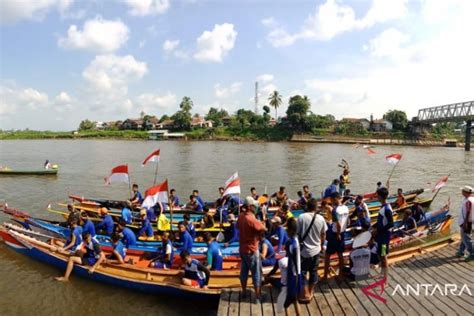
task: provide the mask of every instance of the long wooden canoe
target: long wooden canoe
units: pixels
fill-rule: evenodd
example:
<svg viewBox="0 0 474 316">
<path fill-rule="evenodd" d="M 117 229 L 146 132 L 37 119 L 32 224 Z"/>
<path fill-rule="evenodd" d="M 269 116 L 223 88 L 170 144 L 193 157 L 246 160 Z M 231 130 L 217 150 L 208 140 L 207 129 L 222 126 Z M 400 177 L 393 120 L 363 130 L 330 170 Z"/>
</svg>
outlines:
<svg viewBox="0 0 474 316">
<path fill-rule="evenodd" d="M 32 170 L 22 170 L 4 169 L 0 169 L 0 175 L 57 175 L 58 171 L 58 169 L 52 169 Z"/>
</svg>

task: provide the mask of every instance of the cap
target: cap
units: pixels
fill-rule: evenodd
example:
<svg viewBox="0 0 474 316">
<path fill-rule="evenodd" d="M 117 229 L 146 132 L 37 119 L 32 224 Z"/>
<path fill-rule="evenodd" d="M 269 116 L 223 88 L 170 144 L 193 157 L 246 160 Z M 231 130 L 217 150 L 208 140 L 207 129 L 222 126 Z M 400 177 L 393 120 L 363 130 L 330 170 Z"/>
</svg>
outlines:
<svg viewBox="0 0 474 316">
<path fill-rule="evenodd" d="M 460 189 L 464 192 L 469 193 L 473 193 L 474 189 L 470 186 L 466 186 L 468 185 L 465 186 Z"/>
<path fill-rule="evenodd" d="M 144 215 L 148 214 L 147 213 L 146 209 L 142 208 L 140 211 L 140 216 Z"/>
<path fill-rule="evenodd" d="M 235 217 L 234 214 L 228 214 L 227 218 L 229 222 L 230 221 L 235 221 Z"/>
<path fill-rule="evenodd" d="M 367 244 L 370 240 L 372 236 L 370 232 L 366 231 L 356 236 L 353 241 L 352 247 L 353 249 L 361 247 Z"/>
<path fill-rule="evenodd" d="M 276 223 L 281 224 L 282 222 L 281 218 L 278 216 L 274 216 L 271 220 L 272 223 Z"/>
<path fill-rule="evenodd" d="M 103 214 L 107 214 L 108 213 L 108 209 L 106 207 L 102 207 L 101 209 L 100 207 L 100 213 Z"/>
<path fill-rule="evenodd" d="M 259 204 L 258 203 L 253 197 L 249 196 L 247 196 L 245 200 L 245 205 L 249 206 L 254 205 L 252 206 L 258 207 Z"/>
</svg>

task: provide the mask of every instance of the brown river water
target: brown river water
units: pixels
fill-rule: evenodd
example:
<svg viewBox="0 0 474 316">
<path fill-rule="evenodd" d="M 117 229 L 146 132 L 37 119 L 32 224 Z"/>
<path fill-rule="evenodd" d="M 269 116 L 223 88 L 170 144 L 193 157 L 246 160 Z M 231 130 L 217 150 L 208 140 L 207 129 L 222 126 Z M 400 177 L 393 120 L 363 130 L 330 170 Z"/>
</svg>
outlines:
<svg viewBox="0 0 474 316">
<path fill-rule="evenodd" d="M 268 193 L 273 193 L 281 185 L 286 186 L 291 198 L 296 198 L 296 193 L 306 183 L 317 196 L 341 171 L 337 165 L 343 157 L 351 164 L 351 189 L 353 193 L 371 192 L 377 181 L 386 181 L 392 167 L 383 160 L 384 155 L 398 152 L 403 154 L 403 158 L 395 171 L 391 181 L 392 192 L 398 187 L 408 190 L 432 185 L 442 176 L 450 174 L 449 181 L 433 203 L 432 208 L 440 207 L 450 196 L 453 216 L 457 217 L 461 200 L 460 187 L 467 184 L 474 185 L 474 153 L 455 148 L 380 146 L 375 148 L 376 154 L 368 155 L 364 149 L 342 144 L 204 142 L 170 141 L 166 142 L 103 140 L 16 140 L 12 141 L 0 141 L 0 165 L 21 169 L 41 169 L 46 158 L 60 166 L 58 177 L 25 176 L 21 177 L 0 177 L 0 200 L 7 200 L 9 205 L 42 217 L 58 219 L 54 214 L 48 214 L 45 209 L 49 202 L 65 201 L 68 194 L 78 194 L 86 196 L 124 199 L 128 197 L 128 184 L 116 183 L 109 186 L 104 186 L 104 178 L 114 166 L 128 162 L 132 181 L 138 183 L 142 192 L 153 183 L 155 169 L 153 163 L 141 168 L 141 161 L 155 149 L 160 148 L 162 154 L 158 172 L 158 182 L 168 178 L 171 187 L 175 187 L 183 203 L 193 189 L 198 188 L 205 200 L 214 200 L 217 196 L 217 188 L 222 185 L 229 176 L 238 171 L 241 178 L 243 196 L 254 185 L 261 194 L 267 188 Z M 105 314 L 178 315 L 191 314 L 214 315 L 218 305 L 205 302 L 188 302 L 175 298 L 148 295 L 89 281 L 72 276 L 68 284 L 60 284 L 52 278 L 64 272 L 15 253 L 0 243 L 0 315 L 24 315 Z M 0 213 L 0 221 L 7 219 Z"/>
</svg>

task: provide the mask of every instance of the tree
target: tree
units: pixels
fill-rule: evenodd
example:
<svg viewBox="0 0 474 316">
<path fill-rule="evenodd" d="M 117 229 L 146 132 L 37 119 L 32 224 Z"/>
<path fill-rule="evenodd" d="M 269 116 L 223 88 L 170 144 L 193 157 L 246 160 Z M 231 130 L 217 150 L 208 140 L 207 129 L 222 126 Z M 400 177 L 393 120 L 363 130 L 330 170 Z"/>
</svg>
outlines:
<svg viewBox="0 0 474 316">
<path fill-rule="evenodd" d="M 214 125 L 214 126 L 218 127 L 223 125 L 223 120 L 224 118 L 229 116 L 227 111 L 226 111 L 223 109 L 218 110 L 217 108 L 211 107 L 205 117 L 206 120 L 210 120 L 213 121 Z"/>
<path fill-rule="evenodd" d="M 309 131 L 311 128 L 308 123 L 309 123 L 308 118 L 308 112 L 311 106 L 309 99 L 303 97 L 299 95 L 291 97 L 289 101 L 289 105 L 287 111 L 287 118 L 289 123 L 290 123 L 294 130 L 299 131 Z"/>
<path fill-rule="evenodd" d="M 275 119 L 277 119 L 277 109 L 282 103 L 282 97 L 277 90 L 273 91 L 268 98 L 269 103 L 274 109 L 275 107 Z"/>
<path fill-rule="evenodd" d="M 177 112 L 170 118 L 174 120 L 174 123 L 179 129 L 184 130 L 190 130 L 191 128 L 191 120 L 192 120 L 190 112 L 184 111 L 182 110 Z"/>
<path fill-rule="evenodd" d="M 161 123 L 166 120 L 168 120 L 171 118 L 167 115 L 165 114 L 160 118 L 159 122 Z"/>
<path fill-rule="evenodd" d="M 82 121 L 81 122 L 79 126 L 79 130 L 82 131 L 87 130 L 91 130 L 95 127 L 95 123 L 87 119 Z"/>
<path fill-rule="evenodd" d="M 266 105 L 264 106 L 263 107 L 263 117 L 266 124 L 268 124 L 271 118 L 269 112 L 270 114 L 270 107 Z"/>
<path fill-rule="evenodd" d="M 185 96 L 182 100 L 179 106 L 180 106 L 180 109 L 185 112 L 190 112 L 193 106 L 193 103 L 190 97 Z"/>
<path fill-rule="evenodd" d="M 407 114 L 403 111 L 397 110 L 389 110 L 384 116 L 385 119 L 393 124 L 393 129 L 396 130 L 401 131 L 405 130 L 408 124 Z"/>
</svg>

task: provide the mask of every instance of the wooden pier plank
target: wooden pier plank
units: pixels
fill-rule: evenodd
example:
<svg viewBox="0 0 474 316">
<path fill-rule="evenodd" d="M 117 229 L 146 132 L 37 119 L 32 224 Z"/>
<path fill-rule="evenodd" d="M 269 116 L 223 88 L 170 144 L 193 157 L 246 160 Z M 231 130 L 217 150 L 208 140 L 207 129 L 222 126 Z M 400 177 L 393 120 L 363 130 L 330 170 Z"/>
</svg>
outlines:
<svg viewBox="0 0 474 316">
<path fill-rule="evenodd" d="M 218 305 L 218 310 L 217 315 L 220 316 L 227 316 L 229 312 L 229 300 L 231 292 L 228 290 L 224 289 L 221 293 L 219 307 Z"/>
<path fill-rule="evenodd" d="M 229 302 L 228 316 L 240 315 L 240 309 L 239 311 L 240 305 L 240 290 L 233 290 L 230 295 Z"/>
<path fill-rule="evenodd" d="M 273 307 L 273 289 L 275 288 L 269 287 L 264 287 L 263 290 L 264 295 L 264 299 L 262 300 L 261 313 L 256 315 L 272 315 L 275 313 Z M 279 291 L 275 289 L 277 294 L 278 292 Z M 253 312 L 252 315 L 254 315 Z M 276 302 L 276 297 L 275 300 Z"/>
<path fill-rule="evenodd" d="M 331 280 L 328 284 L 328 285 L 332 292 L 339 305 L 343 311 L 345 315 L 356 315 L 355 306 L 351 306 L 357 304 L 357 301 L 353 302 L 349 302 L 343 290 L 341 289 L 340 285 L 344 281 L 339 281 Z"/>
<path fill-rule="evenodd" d="M 339 304 L 337 300 L 334 296 L 327 282 L 324 282 L 318 285 L 319 289 L 326 299 L 327 302 L 332 313 L 332 314 L 341 315 L 343 314 L 343 310 L 341 306 Z"/>
</svg>

